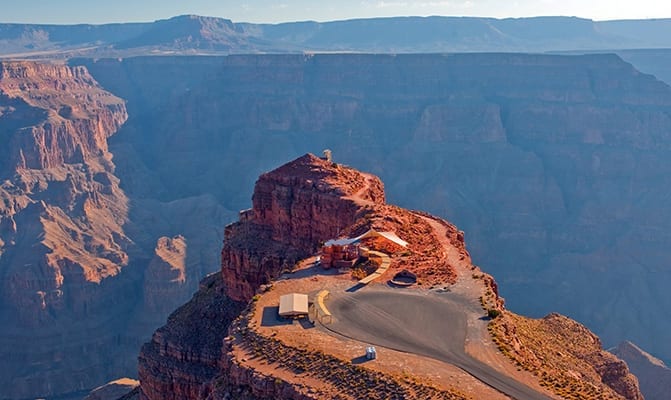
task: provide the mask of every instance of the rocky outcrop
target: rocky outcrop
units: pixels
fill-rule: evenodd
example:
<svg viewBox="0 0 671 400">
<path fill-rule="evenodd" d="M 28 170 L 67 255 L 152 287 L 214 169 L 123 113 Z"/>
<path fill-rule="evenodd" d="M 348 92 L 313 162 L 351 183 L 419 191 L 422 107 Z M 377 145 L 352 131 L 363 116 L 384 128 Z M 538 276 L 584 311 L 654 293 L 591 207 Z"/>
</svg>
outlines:
<svg viewBox="0 0 671 400">
<path fill-rule="evenodd" d="M 182 303 L 188 300 L 188 293 L 183 288 L 186 282 L 186 267 L 187 246 L 186 239 L 182 236 L 177 236 L 173 238 L 161 237 L 157 242 L 154 257 L 145 270 L 143 293 L 144 297 L 144 308 L 143 313 L 151 314 L 156 313 L 166 315 L 172 312 L 175 302 Z"/>
<path fill-rule="evenodd" d="M 139 358 L 139 373 L 141 384 L 141 399 L 159 399 L 172 400 L 201 398 L 201 394 L 208 389 L 206 384 L 218 375 L 219 365 L 222 355 L 223 340 L 227 334 L 228 327 L 243 309 L 244 304 L 232 300 L 226 296 L 226 288 L 220 274 L 218 273 L 203 280 L 200 289 L 192 300 L 171 314 L 166 325 L 155 332 L 150 342 L 143 346 Z"/>
<path fill-rule="evenodd" d="M 640 384 L 641 390 L 646 400 L 662 400 L 667 398 L 671 387 L 671 369 L 660 360 L 647 353 L 631 342 L 625 341 L 609 351 L 627 363 L 628 367 L 636 376 Z"/>
<path fill-rule="evenodd" d="M 226 228 L 220 273 L 203 280 L 199 291 L 193 299 L 170 316 L 167 325 L 156 331 L 151 341 L 144 345 L 138 362 L 142 399 L 190 399 L 204 398 L 217 387 L 221 394 L 226 388 L 253 387 L 251 398 L 274 398 L 277 389 L 284 393 L 299 393 L 290 385 L 277 385 L 243 368 L 237 368 L 221 354 L 229 326 L 260 286 L 278 277 L 284 269 L 291 269 L 298 260 L 315 252 L 323 241 L 333 238 L 363 221 L 362 229 L 376 222 L 371 213 L 376 206 L 385 209 L 383 185 L 377 177 L 366 175 L 350 168 L 321 159 L 311 154 L 307 154 L 259 177 L 252 198 L 253 208 L 240 212 L 240 220 Z M 262 395 L 264 385 L 271 385 L 273 392 Z M 385 216 L 394 222 L 391 211 Z M 246 392 L 236 391 L 243 399 Z"/>
<path fill-rule="evenodd" d="M 612 397 L 635 400 L 643 400 L 638 381 L 630 371 L 625 362 L 603 349 L 600 339 L 584 326 L 575 321 L 556 313 L 552 313 L 541 319 L 530 319 L 506 311 L 494 320 L 489 329 L 493 334 L 499 349 L 519 366 L 531 372 L 539 378 L 541 384 L 566 399 L 592 399 Z"/>
<path fill-rule="evenodd" d="M 346 228 L 353 224 L 362 208 L 352 200 L 347 200 L 342 197 L 355 194 L 375 204 L 384 204 L 385 197 L 382 184 L 377 177 L 367 177 L 356 171 L 307 154 L 269 173 L 261 175 L 256 184 L 252 200 L 253 206 L 251 210 L 241 212 L 241 221 L 226 227 L 225 243 L 222 253 L 222 275 L 227 287 L 227 295 L 238 301 L 248 301 L 260 285 L 267 283 L 284 269 L 291 269 L 297 261 L 315 252 L 320 244 L 329 239 L 337 237 Z"/>
</svg>

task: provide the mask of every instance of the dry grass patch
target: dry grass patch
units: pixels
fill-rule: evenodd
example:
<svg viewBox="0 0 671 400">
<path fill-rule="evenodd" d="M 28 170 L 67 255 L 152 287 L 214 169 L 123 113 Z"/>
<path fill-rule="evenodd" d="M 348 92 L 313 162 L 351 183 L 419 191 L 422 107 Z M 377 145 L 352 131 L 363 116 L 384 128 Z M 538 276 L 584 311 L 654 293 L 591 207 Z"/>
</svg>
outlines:
<svg viewBox="0 0 671 400">
<path fill-rule="evenodd" d="M 488 328 L 497 347 L 520 368 L 531 372 L 539 378 L 540 384 L 563 398 L 575 400 L 637 398 L 638 386 L 633 377 L 628 374 L 628 370 L 612 372 L 609 367 L 619 368 L 617 359 L 613 360 L 612 355 L 603 351 L 599 338 L 582 325 L 566 317 L 556 314 L 551 314 L 541 319 L 530 319 L 505 311 L 497 318 L 492 320 Z"/>
</svg>

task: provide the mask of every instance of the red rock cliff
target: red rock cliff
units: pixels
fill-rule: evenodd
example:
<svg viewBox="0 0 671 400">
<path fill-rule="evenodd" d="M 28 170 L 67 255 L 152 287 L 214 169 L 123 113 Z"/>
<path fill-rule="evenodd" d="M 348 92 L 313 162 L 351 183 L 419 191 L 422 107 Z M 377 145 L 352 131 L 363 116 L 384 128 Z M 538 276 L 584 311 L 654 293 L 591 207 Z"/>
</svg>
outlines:
<svg viewBox="0 0 671 400">
<path fill-rule="evenodd" d="M 253 196 L 253 209 L 241 212 L 241 221 L 228 226 L 225 233 L 225 243 L 222 252 L 222 275 L 226 284 L 228 296 L 235 300 L 246 301 L 250 299 L 259 285 L 267 283 L 285 268 L 291 268 L 296 261 L 314 252 L 321 242 L 338 236 L 344 229 L 353 224 L 362 207 L 353 200 L 345 197 L 356 194 L 358 198 L 368 200 L 375 204 L 384 204 L 385 199 L 383 185 L 378 178 L 366 175 L 347 167 L 326 161 L 311 154 L 307 154 L 271 172 L 262 175 L 257 181 Z"/>
<path fill-rule="evenodd" d="M 119 186 L 106 141 L 127 118 L 124 101 L 101 88 L 83 67 L 75 68 L 59 65 L 24 62 L 2 62 L 0 68 L 0 177 L 4 181 L 0 187 L 0 319 L 0 343 L 3 355 L 0 361 L 0 398 L 37 397 L 83 389 L 103 379 L 104 370 L 123 371 L 114 361 L 103 368 L 89 368 L 106 359 L 110 352 L 99 343 L 119 343 L 121 339 L 109 329 L 124 311 L 115 306 L 119 295 L 125 296 L 125 278 L 110 284 L 108 278 L 119 276 L 128 263 L 131 244 L 123 229 L 128 213 L 128 199 Z M 94 347 L 103 349 L 93 357 L 83 355 L 92 352 Z M 67 340 L 53 340 L 67 336 Z"/>
<path fill-rule="evenodd" d="M 13 167 L 19 168 L 40 169 L 59 167 L 66 163 L 80 163 L 97 159 L 107 153 L 107 140 L 127 119 L 124 102 L 102 89 L 84 67 L 67 67 L 56 65 L 29 63 L 8 62 L 0 64 L 0 91 L 9 101 L 11 105 L 5 109 L 13 119 L 40 119 L 39 123 L 12 132 L 9 159 Z"/>
<path fill-rule="evenodd" d="M 262 175 L 257 181 L 253 196 L 253 208 L 240 212 L 240 221 L 226 227 L 221 273 L 203 280 L 201 289 L 191 301 L 171 315 L 167 325 L 157 330 L 150 342 L 144 345 L 139 358 L 139 376 L 142 383 L 141 398 L 169 400 L 205 398 L 223 365 L 231 364 L 222 358 L 223 341 L 229 324 L 239 313 L 261 284 L 267 283 L 278 276 L 284 268 L 291 268 L 295 262 L 317 250 L 321 242 L 334 237 L 354 223 L 367 208 L 348 196 L 355 196 L 374 205 L 383 205 L 385 197 L 382 182 L 376 177 L 361 173 L 351 168 L 328 162 L 311 154 L 307 154 L 273 171 Z"/>
<path fill-rule="evenodd" d="M 0 62 L 0 355 L 0 399 L 50 397 L 95 387 L 120 376 L 135 376 L 137 369 L 137 353 L 142 344 L 176 307 L 184 303 L 198 288 L 198 283 L 203 276 L 218 269 L 222 227 L 234 214 L 210 193 L 200 191 L 166 190 L 161 182 L 174 181 L 155 177 L 142 163 L 142 157 L 126 147 L 120 137 L 113 155 L 107 141 L 127 119 L 126 101 L 102 88 L 84 67 L 32 62 Z M 118 136 L 146 138 L 147 129 L 130 130 Z M 161 95 L 150 94 L 147 98 L 164 99 Z M 174 166 L 174 158 L 164 154 L 165 158 Z M 151 197 L 157 192 L 170 196 Z M 215 185 L 193 184 L 199 188 Z"/>
</svg>

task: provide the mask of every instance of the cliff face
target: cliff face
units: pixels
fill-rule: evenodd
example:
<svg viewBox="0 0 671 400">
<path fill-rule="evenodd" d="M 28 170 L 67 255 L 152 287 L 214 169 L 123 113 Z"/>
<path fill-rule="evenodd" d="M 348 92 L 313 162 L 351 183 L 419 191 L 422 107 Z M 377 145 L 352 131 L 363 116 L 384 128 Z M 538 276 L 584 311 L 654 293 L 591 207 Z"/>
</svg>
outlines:
<svg viewBox="0 0 671 400">
<path fill-rule="evenodd" d="M 0 72 L 0 89 L 6 104 L 3 108 L 2 123 L 9 129 L 3 130 L 3 149 L 7 156 L 2 174 L 8 178 L 3 185 L 2 225 L 9 228 L 2 231 L 6 254 L 3 258 L 3 305 L 11 307 L 7 311 L 27 324 L 44 321 L 57 314 L 70 302 L 79 303 L 79 314 L 85 314 L 88 301 L 97 301 L 90 288 L 85 288 L 86 282 L 99 283 L 107 277 L 117 275 L 127 263 L 126 249 L 128 242 L 121 227 L 127 218 L 127 198 L 119 188 L 106 141 L 127 118 L 123 101 L 102 90 L 85 69 L 26 63 L 3 63 Z M 81 286 L 71 292 L 63 293 L 64 285 Z M 25 234 L 36 235 L 27 240 L 21 240 Z M 36 245 L 38 251 L 27 251 Z"/>
<path fill-rule="evenodd" d="M 140 355 L 139 374 L 142 385 L 141 393 L 144 399 L 191 399 L 204 398 L 212 389 L 213 382 L 221 373 L 223 340 L 227 335 L 229 325 L 260 286 L 279 276 L 283 269 L 290 269 L 299 260 L 315 252 L 321 242 L 337 236 L 339 232 L 353 224 L 357 217 L 361 217 L 362 207 L 344 196 L 356 194 L 377 204 L 384 204 L 384 190 L 379 179 L 307 154 L 271 172 L 261 175 L 255 186 L 252 209 L 241 212 L 239 221 L 226 227 L 220 273 L 208 278 L 201 283 L 201 289 L 191 301 L 171 315 L 167 325 L 157 331 L 150 342 L 144 345 Z M 241 379 L 246 375 L 241 373 L 235 376 Z"/>
<path fill-rule="evenodd" d="M 260 285 L 268 283 L 271 277 L 276 276 L 284 269 L 292 269 L 297 261 L 315 252 L 321 242 L 338 236 L 341 231 L 354 223 L 360 208 L 353 200 L 345 201 L 342 196 L 357 194 L 378 204 L 384 204 L 383 184 L 375 177 L 368 178 L 359 173 L 337 166 L 311 155 L 306 155 L 270 173 L 261 175 L 255 186 L 251 210 L 241 212 L 241 221 L 227 227 L 225 234 L 225 245 L 222 251 L 222 275 L 227 287 L 227 296 L 240 301 L 248 301 Z M 340 186 L 334 186 L 331 182 L 338 182 Z"/>
<path fill-rule="evenodd" d="M 170 400 L 200 398 L 207 385 L 218 373 L 223 339 L 227 334 L 228 325 L 238 316 L 245 304 L 233 301 L 226 296 L 226 289 L 218 273 L 203 280 L 197 293 L 189 302 L 176 310 L 168 319 L 168 323 L 155 332 L 150 342 L 144 345 L 139 356 L 139 374 L 141 382 L 141 398 L 161 399 Z"/>
<path fill-rule="evenodd" d="M 357 165 L 384 178 L 388 197 L 396 204 L 450 218 L 468 233 L 470 250 L 475 260 L 499 278 L 500 291 L 514 309 L 537 317 L 555 311 L 574 317 L 595 330 L 608 346 L 627 337 L 665 359 L 671 357 L 671 348 L 662 333 L 671 329 L 671 322 L 658 316 L 671 306 L 665 293 L 671 274 L 666 265 L 666 245 L 671 222 L 667 215 L 671 171 L 668 163 L 671 93 L 667 86 L 612 55 L 568 56 L 495 54 L 463 55 L 397 55 L 234 56 L 223 58 L 147 58 L 85 62 L 105 86 L 128 98 L 132 113 L 127 130 L 111 140 L 132 150 L 165 186 L 166 193 L 208 187 L 228 210 L 248 208 L 247 194 L 259 174 L 284 160 L 314 149 L 332 148 L 336 161 Z M 118 166 L 118 174 L 131 177 L 128 166 Z M 606 318 L 614 307 L 618 310 L 618 318 Z"/>
<path fill-rule="evenodd" d="M 65 164 L 90 163 L 100 163 L 108 153 L 107 140 L 127 119 L 124 101 L 104 91 L 83 67 L 73 67 L 69 68 L 53 65 L 30 63 L 3 63 L 0 67 L 0 78 L 2 91 L 10 105 L 3 107 L 7 112 L 2 115 L 13 122 L 38 122 L 35 126 L 8 133 L 10 154 L 8 158 L 9 168 L 32 169 L 36 170 L 61 167 Z"/>
<path fill-rule="evenodd" d="M 128 196 L 117 173 L 108 142 L 128 118 L 125 101 L 104 90 L 84 68 L 26 62 L 2 62 L 0 66 L 0 229 L 0 351 L 0 398 L 42 397 L 89 389 L 119 376 L 135 376 L 137 351 L 165 317 L 192 294 L 202 276 L 219 266 L 217 254 L 226 213 L 212 197 L 204 195 L 193 199 L 172 198 L 168 203 Z M 137 170 L 133 178 L 140 179 L 144 171 Z M 183 228 L 187 220 L 195 224 L 190 228 Z M 191 252 L 188 247 L 191 243 L 199 250 Z"/>
<path fill-rule="evenodd" d="M 609 350 L 618 357 L 625 361 L 630 369 L 639 379 L 641 390 L 646 400 L 661 400 L 666 398 L 671 388 L 671 369 L 662 361 L 649 354 L 631 342 L 623 342 L 613 349 Z"/>
<path fill-rule="evenodd" d="M 92 360 L 82 362 L 82 356 L 99 341 L 109 343 L 114 341 L 114 333 L 105 332 L 104 324 L 113 322 L 125 310 L 112 307 L 118 294 L 131 291 L 124 269 L 129 265 L 128 252 L 133 248 L 122 227 L 128 219 L 128 199 L 120 188 L 107 146 L 107 140 L 127 118 L 124 102 L 101 88 L 83 67 L 73 68 L 56 65 L 25 63 L 1 63 L 0 68 L 0 118 L 3 160 L 0 174 L 4 181 L 0 192 L 4 201 L 0 205 L 0 314 L 3 320 L 0 337 L 3 355 L 0 365 L 2 380 L 2 397 L 22 397 L 82 389 L 100 372 L 77 367 L 97 362 Z M 52 339 L 65 332 L 73 333 L 66 342 L 56 345 Z M 19 372 L 27 365 L 37 365 L 29 374 Z M 110 353 L 103 350 L 95 359 L 105 359 Z M 83 322 L 93 317 L 98 322 L 94 325 Z M 63 363 L 62 368 L 53 368 L 54 363 Z M 109 367 L 118 372 L 119 364 Z M 106 283 L 114 277 L 116 284 Z M 23 351 L 29 345 L 31 352 Z"/>
</svg>

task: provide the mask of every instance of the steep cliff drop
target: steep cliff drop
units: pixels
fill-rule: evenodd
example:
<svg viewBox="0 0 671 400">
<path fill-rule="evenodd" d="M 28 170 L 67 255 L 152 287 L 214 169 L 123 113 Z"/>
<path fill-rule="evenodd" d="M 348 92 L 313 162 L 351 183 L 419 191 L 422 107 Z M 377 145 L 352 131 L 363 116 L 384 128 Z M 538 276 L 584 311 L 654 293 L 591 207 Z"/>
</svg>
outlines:
<svg viewBox="0 0 671 400">
<path fill-rule="evenodd" d="M 671 369 L 662 361 L 649 354 L 634 344 L 628 341 L 619 344 L 617 347 L 609 350 L 618 357 L 625 361 L 633 373 L 639 378 L 641 390 L 644 395 L 646 400 L 663 400 L 668 398 L 671 391 Z"/>
<path fill-rule="evenodd" d="M 4 61 L 0 66 L 0 198 L 0 347 L 0 398 L 22 398 L 48 395 L 85 389 L 105 376 L 129 370 L 128 359 L 116 359 L 111 355 L 120 351 L 127 352 L 116 333 L 110 329 L 127 311 L 116 306 L 119 296 L 133 296 L 125 271 L 133 245 L 123 230 L 128 214 L 128 199 L 119 187 L 106 141 L 127 119 L 124 102 L 101 88 L 83 67 Z"/>
<path fill-rule="evenodd" d="M 377 177 L 308 154 L 262 176 L 256 181 L 251 210 L 241 211 L 239 221 L 226 227 L 221 272 L 207 277 L 192 300 L 176 311 L 143 348 L 139 358 L 140 398 L 153 400 L 190 399 L 459 399 L 474 398 L 503 399 L 508 394 L 520 399 L 573 398 L 642 399 L 637 382 L 620 360 L 606 357 L 597 338 L 581 325 L 557 315 L 534 321 L 506 311 L 494 280 L 471 263 L 462 233 L 449 223 L 425 213 L 405 210 L 385 203 L 383 185 Z M 344 237 L 357 237 L 369 231 L 393 232 L 408 243 L 406 250 L 376 256 L 366 253 L 367 261 L 346 273 L 321 267 L 315 257 L 326 240 Z M 277 318 L 278 296 L 294 292 L 309 293 L 315 307 L 307 321 L 290 323 Z M 415 289 L 393 289 L 382 283 L 404 270 L 416 277 Z M 379 283 L 359 284 L 352 277 L 377 265 Z M 378 344 L 379 358 L 367 365 L 361 353 L 368 343 Z M 565 344 L 566 356 L 557 356 L 555 348 L 534 345 L 550 339 Z M 439 329 L 445 322 L 452 327 L 445 334 L 445 347 L 430 330 Z M 550 325 L 546 330 L 531 336 L 525 324 Z M 581 392 L 573 385 L 577 379 L 593 391 Z M 333 307 L 332 321 L 322 321 L 328 307 Z M 534 369 L 525 363 L 530 353 L 537 362 Z M 509 342 L 514 346 L 516 359 L 506 347 Z M 569 343 L 590 343 L 577 349 Z M 354 317 L 363 312 L 363 322 Z M 385 333 L 369 334 L 377 329 Z"/>
<path fill-rule="evenodd" d="M 216 270 L 224 222 L 230 220 L 230 215 L 211 194 L 174 191 L 167 196 L 146 198 L 145 192 L 165 193 L 160 182 L 137 163 L 132 154 L 117 152 L 110 138 L 122 134 L 128 116 L 125 101 L 104 90 L 91 76 L 86 68 L 34 62 L 0 62 L 0 398 L 15 399 L 46 397 L 82 392 L 121 376 L 134 376 L 137 372 L 137 354 L 141 346 L 174 309 L 185 302 L 197 289 L 202 276 Z M 130 134 L 141 135 L 146 131 L 131 130 Z M 128 173 L 121 178 L 118 166 Z"/>
</svg>

